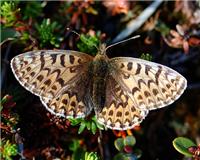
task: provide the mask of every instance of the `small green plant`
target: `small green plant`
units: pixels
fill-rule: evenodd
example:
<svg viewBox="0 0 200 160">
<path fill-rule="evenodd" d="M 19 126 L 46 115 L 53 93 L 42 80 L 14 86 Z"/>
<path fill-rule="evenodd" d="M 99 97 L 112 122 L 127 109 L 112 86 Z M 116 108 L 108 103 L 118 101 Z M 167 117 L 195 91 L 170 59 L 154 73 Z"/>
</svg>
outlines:
<svg viewBox="0 0 200 160">
<path fill-rule="evenodd" d="M 17 14 L 20 10 L 21 9 L 17 8 L 15 3 L 13 2 L 3 2 L 1 5 L 1 17 L 5 27 L 10 27 L 14 25 L 17 21 Z"/>
<path fill-rule="evenodd" d="M 59 47 L 60 46 L 59 42 L 62 41 L 62 38 L 60 38 L 56 35 L 54 34 L 55 30 L 60 28 L 60 24 L 59 26 L 57 22 L 51 22 L 50 19 L 44 19 L 40 25 L 36 24 L 36 28 L 38 32 L 39 35 L 40 45 L 42 47 L 46 45 L 50 44 L 56 47 Z"/>
<path fill-rule="evenodd" d="M 83 158 L 81 157 L 84 157 L 85 150 L 81 145 L 81 140 L 75 139 L 73 139 L 71 143 L 69 145 L 69 151 L 70 149 L 73 153 L 72 154 L 72 159 L 74 160 L 78 160 Z"/>
<path fill-rule="evenodd" d="M 147 53 L 148 54 L 142 53 L 142 56 L 141 54 L 140 58 L 145 60 L 152 61 L 152 56 L 151 55 Z"/>
<path fill-rule="evenodd" d="M 26 20 L 30 18 L 35 18 L 41 16 L 42 16 L 43 3 L 39 1 L 28 1 L 26 4 L 25 8 L 23 10 L 23 14 L 22 12 L 23 16 L 23 19 Z"/>
<path fill-rule="evenodd" d="M 170 29 L 165 23 L 161 21 L 157 21 L 155 28 L 155 29 L 161 33 L 161 35 L 165 36 L 169 34 L 170 30 Z"/>
<path fill-rule="evenodd" d="M 71 143 L 69 145 L 69 149 L 73 152 L 72 157 L 73 160 L 81 160 L 79 159 L 86 160 L 100 160 L 100 159 L 96 153 L 94 152 L 86 152 L 83 146 L 81 146 L 82 142 L 82 140 L 74 139 L 73 139 Z"/>
<path fill-rule="evenodd" d="M 0 145 L 0 159 L 11 160 L 12 160 L 14 155 L 15 157 L 18 153 L 17 149 L 17 145 L 15 144 L 10 143 L 11 140 L 8 139 L 12 139 L 16 130 L 16 126 L 18 122 L 18 115 L 12 112 L 12 108 L 17 104 L 14 102 L 13 101 L 13 97 L 9 95 L 6 95 L 1 99 L 0 103 L 1 121 L 0 128 L 2 133 L 3 133 L 1 138 Z"/>
<path fill-rule="evenodd" d="M 11 144 L 9 140 L 5 141 L 0 141 L 0 157 L 5 159 L 6 160 L 10 160 L 14 159 L 12 157 L 17 155 L 18 154 L 17 149 L 17 145 L 15 144 Z"/>
<path fill-rule="evenodd" d="M 137 160 L 141 155 L 141 151 L 137 149 L 136 148 L 133 152 L 133 147 L 136 143 L 136 140 L 134 136 L 130 135 L 131 136 L 127 136 L 124 138 L 120 138 L 116 139 L 114 143 L 115 147 L 119 152 L 116 156 L 115 154 L 114 160 L 129 160 L 129 159 L 133 160 Z"/>
<path fill-rule="evenodd" d="M 97 36 L 83 35 L 82 33 L 80 36 L 80 40 L 77 44 L 77 46 L 81 52 L 87 53 L 94 56 L 94 54 L 95 56 L 98 50 L 96 49 L 99 47 L 100 41 L 98 37 L 98 33 Z"/>
<path fill-rule="evenodd" d="M 16 128 L 16 126 L 18 122 L 18 115 L 12 112 L 11 113 L 12 108 L 17 104 L 14 102 L 13 101 L 13 97 L 9 95 L 7 95 L 3 97 L 0 102 L 1 119 L 1 125 L 4 126 L 5 126 L 5 128 L 11 132 L 13 132 Z"/>
<path fill-rule="evenodd" d="M 172 143 L 173 143 L 174 148 L 180 153 L 186 156 L 187 157 L 192 157 L 196 160 L 199 160 L 200 156 L 200 146 L 196 146 L 198 145 L 196 144 L 191 140 L 187 138 L 183 137 L 177 137 L 179 138 L 175 138 Z M 199 149 L 199 153 L 198 151 Z"/>
<path fill-rule="evenodd" d="M 103 130 L 103 128 L 104 130 L 103 125 L 99 124 L 97 121 L 96 117 L 94 116 L 89 120 L 81 118 L 77 119 L 70 119 L 71 125 L 73 126 L 80 125 L 78 132 L 78 134 L 81 134 L 87 127 L 87 130 L 89 130 L 94 134 L 96 133 L 97 129 L 97 128 Z"/>
<path fill-rule="evenodd" d="M 94 152 L 85 152 L 85 160 L 100 160 L 100 159 L 96 153 Z"/>
</svg>

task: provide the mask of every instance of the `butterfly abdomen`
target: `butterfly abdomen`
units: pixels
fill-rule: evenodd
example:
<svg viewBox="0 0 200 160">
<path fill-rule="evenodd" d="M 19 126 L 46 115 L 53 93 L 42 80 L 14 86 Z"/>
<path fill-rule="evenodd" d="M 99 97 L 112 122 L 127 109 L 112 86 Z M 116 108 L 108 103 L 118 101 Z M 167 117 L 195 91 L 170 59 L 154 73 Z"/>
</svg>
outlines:
<svg viewBox="0 0 200 160">
<path fill-rule="evenodd" d="M 92 97 L 95 109 L 95 111 L 101 111 L 104 106 L 105 102 L 106 92 L 106 78 L 108 74 L 108 64 L 105 58 L 104 57 L 93 61 L 92 68 L 93 87 L 92 88 Z"/>
</svg>

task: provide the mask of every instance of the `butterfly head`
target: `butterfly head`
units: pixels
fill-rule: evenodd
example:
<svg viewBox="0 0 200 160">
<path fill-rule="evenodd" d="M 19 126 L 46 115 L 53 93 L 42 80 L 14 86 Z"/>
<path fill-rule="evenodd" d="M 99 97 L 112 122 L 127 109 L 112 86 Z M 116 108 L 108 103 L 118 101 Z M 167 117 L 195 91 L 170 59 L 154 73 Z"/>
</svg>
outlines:
<svg viewBox="0 0 200 160">
<path fill-rule="evenodd" d="M 99 48 L 98 51 L 99 49 L 98 54 L 102 55 L 106 55 L 106 44 L 102 43 L 104 44 L 100 44 Z"/>
<path fill-rule="evenodd" d="M 94 61 L 103 60 L 107 61 L 108 59 L 107 55 L 106 54 L 106 49 L 107 51 L 106 44 L 100 44 L 99 49 L 98 47 L 98 52 L 94 59 Z"/>
<path fill-rule="evenodd" d="M 112 47 L 119 44 L 123 43 L 136 38 L 140 37 L 141 36 L 138 35 L 134 36 L 130 38 L 126 39 L 122 41 L 117 42 L 108 46 L 107 47 L 105 43 L 101 44 L 100 45 L 98 50 L 98 54 L 102 55 L 106 55 L 106 50 L 107 50 Z M 97 48 L 96 45 L 95 47 Z"/>
</svg>

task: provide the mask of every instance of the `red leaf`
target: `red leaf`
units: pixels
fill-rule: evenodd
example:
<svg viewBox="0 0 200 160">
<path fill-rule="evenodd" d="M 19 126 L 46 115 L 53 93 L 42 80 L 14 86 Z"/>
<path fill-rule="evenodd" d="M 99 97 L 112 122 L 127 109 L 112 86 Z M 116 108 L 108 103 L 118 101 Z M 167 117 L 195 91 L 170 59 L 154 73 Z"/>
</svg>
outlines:
<svg viewBox="0 0 200 160">
<path fill-rule="evenodd" d="M 133 151 L 132 147 L 130 146 L 125 146 L 124 149 L 125 152 L 128 153 L 132 153 Z"/>
</svg>

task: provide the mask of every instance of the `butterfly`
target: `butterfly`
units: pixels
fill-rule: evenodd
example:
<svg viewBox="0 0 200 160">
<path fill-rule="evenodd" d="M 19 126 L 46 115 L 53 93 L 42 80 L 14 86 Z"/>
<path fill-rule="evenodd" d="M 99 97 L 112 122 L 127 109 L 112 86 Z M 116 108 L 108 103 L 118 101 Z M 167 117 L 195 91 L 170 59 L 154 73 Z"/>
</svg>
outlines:
<svg viewBox="0 0 200 160">
<path fill-rule="evenodd" d="M 11 67 L 14 74 L 19 83 L 29 91 L 38 96 L 39 96 L 42 103 L 48 111 L 55 115 L 67 118 L 82 118 L 87 116 L 94 110 L 98 122 L 114 130 L 125 130 L 130 129 L 142 122 L 142 121 L 147 115 L 149 111 L 169 105 L 179 98 L 186 88 L 187 84 L 187 80 L 177 72 L 166 66 L 137 58 L 125 57 L 108 58 L 106 54 L 106 45 L 102 44 L 97 55 L 93 57 L 87 54 L 76 51 L 68 50 L 47 50 L 31 51 L 14 57 L 11 62 Z"/>
</svg>

